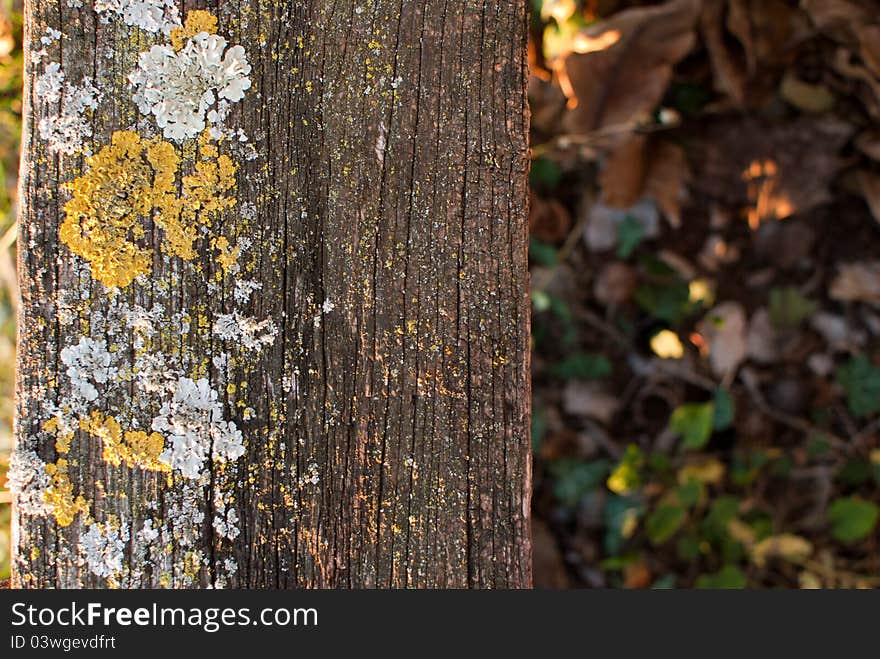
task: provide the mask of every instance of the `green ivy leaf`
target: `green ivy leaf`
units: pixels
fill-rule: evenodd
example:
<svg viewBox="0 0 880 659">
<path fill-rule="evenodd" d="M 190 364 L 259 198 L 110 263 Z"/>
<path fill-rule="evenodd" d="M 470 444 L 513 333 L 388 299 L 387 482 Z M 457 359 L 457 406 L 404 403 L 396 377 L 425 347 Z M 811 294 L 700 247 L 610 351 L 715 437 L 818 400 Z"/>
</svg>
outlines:
<svg viewBox="0 0 880 659">
<path fill-rule="evenodd" d="M 605 355 L 590 353 L 574 352 L 561 362 L 552 367 L 552 373 L 556 376 L 566 380 L 576 379 L 581 380 L 593 380 L 608 376 L 612 373 L 612 365 Z"/>
<path fill-rule="evenodd" d="M 571 507 L 576 506 L 584 495 L 597 488 L 603 483 L 608 474 L 610 467 L 609 461 L 602 459 L 588 462 L 572 459 L 564 459 L 554 462 L 550 467 L 554 482 L 553 492 L 557 499 L 566 506 Z"/>
<path fill-rule="evenodd" d="M 845 364 L 838 368 L 836 374 L 837 381 L 846 392 L 848 399 L 848 405 L 853 414 L 859 417 L 865 417 L 880 412 L 880 368 L 876 367 L 865 355 L 861 354 L 853 357 Z"/>
<path fill-rule="evenodd" d="M 530 183 L 533 188 L 539 189 L 545 191 L 550 191 L 558 185 L 562 177 L 562 170 L 557 162 L 549 158 L 543 157 L 539 157 L 532 161 L 530 172 Z"/>
<path fill-rule="evenodd" d="M 699 576 L 696 581 L 696 588 L 701 589 L 745 589 L 747 581 L 745 574 L 739 568 L 734 565 L 726 565 L 715 573 L 706 573 Z"/>
<path fill-rule="evenodd" d="M 617 228 L 617 239 L 618 245 L 616 253 L 618 258 L 624 259 L 628 259 L 641 242 L 644 237 L 644 228 L 637 218 L 629 214 L 627 214 Z"/>
<path fill-rule="evenodd" d="M 711 437 L 715 412 L 715 406 L 713 402 L 691 403 L 680 406 L 673 411 L 670 421 L 670 428 L 682 438 L 682 444 L 685 449 L 693 449 L 697 450 L 703 448 Z"/>
<path fill-rule="evenodd" d="M 830 506 L 826 515 L 831 525 L 831 532 L 833 537 L 844 544 L 851 544 L 867 538 L 875 527 L 880 516 L 880 508 L 872 502 L 856 497 L 849 497 L 836 499 Z"/>
<path fill-rule="evenodd" d="M 686 518 L 686 511 L 681 505 L 661 505 L 648 516 L 645 523 L 645 529 L 649 539 L 653 545 L 658 545 L 663 544 L 671 538 L 681 527 L 684 523 Z"/>
<path fill-rule="evenodd" d="M 545 267 L 554 267 L 557 263 L 557 252 L 556 248 L 532 238 L 529 244 L 529 256 L 531 260 Z"/>
<path fill-rule="evenodd" d="M 803 296 L 797 289 L 790 287 L 783 287 L 770 290 L 768 310 L 771 323 L 779 329 L 788 329 L 795 328 L 817 310 L 818 306 L 815 302 Z"/>
<path fill-rule="evenodd" d="M 645 458 L 639 447 L 634 444 L 629 444 L 622 459 L 609 476 L 606 483 L 607 487 L 613 492 L 623 495 L 632 492 L 641 484 L 640 471 L 645 462 Z"/>
<path fill-rule="evenodd" d="M 735 409 L 733 400 L 726 389 L 720 387 L 715 390 L 713 401 L 714 405 L 712 426 L 715 431 L 723 431 L 731 426 L 735 417 Z"/>
</svg>

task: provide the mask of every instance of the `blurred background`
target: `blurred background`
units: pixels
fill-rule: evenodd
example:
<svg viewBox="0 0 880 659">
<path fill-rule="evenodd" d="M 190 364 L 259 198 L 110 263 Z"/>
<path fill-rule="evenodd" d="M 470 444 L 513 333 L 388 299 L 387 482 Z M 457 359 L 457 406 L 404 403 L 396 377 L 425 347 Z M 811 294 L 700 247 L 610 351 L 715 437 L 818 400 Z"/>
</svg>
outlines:
<svg viewBox="0 0 880 659">
<path fill-rule="evenodd" d="M 16 302 L 18 297 L 15 269 L 15 211 L 19 145 L 21 122 L 22 48 L 21 36 L 22 32 L 20 1 L 13 4 L 12 0 L 0 0 L 0 580 L 9 576 L 10 540 L 9 530 L 11 494 L 5 487 L 5 476 L 12 444 L 12 421 L 14 409 L 14 394 Z"/>
<path fill-rule="evenodd" d="M 534 553 L 536 587 L 787 588 L 880 587 L 880 82 L 880 0 L 531 0 L 529 96 L 532 108 L 531 241 L 533 348 Z M 21 106 L 21 17 L 16 2 L 0 0 L 0 538 L 0 579 L 9 574 L 9 493 L 2 487 L 10 449 L 14 364 L 14 208 Z"/>
</svg>

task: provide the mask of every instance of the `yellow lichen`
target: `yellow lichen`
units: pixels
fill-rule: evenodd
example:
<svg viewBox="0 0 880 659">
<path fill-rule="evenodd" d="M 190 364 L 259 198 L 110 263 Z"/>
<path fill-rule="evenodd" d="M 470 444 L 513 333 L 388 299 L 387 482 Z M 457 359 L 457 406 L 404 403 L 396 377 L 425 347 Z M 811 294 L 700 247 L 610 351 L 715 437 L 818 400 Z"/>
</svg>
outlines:
<svg viewBox="0 0 880 659">
<path fill-rule="evenodd" d="M 72 251 L 90 263 L 93 277 L 109 287 L 126 287 L 136 276 L 149 272 L 152 258 L 150 251 L 139 247 L 135 241 L 144 237 L 144 229 L 139 218 L 156 213 L 157 224 L 168 224 L 172 218 L 164 217 L 168 213 L 175 214 L 177 209 L 172 192 L 179 159 L 171 145 L 157 140 L 142 140 L 138 134 L 130 131 L 118 131 L 113 134 L 110 145 L 104 147 L 95 155 L 87 159 L 88 171 L 65 186 L 73 195 L 64 207 L 66 215 L 59 231 L 59 237 Z"/>
<path fill-rule="evenodd" d="M 123 432 L 121 427 L 114 417 L 105 415 L 99 411 L 93 411 L 89 417 L 81 419 L 80 424 L 81 429 L 100 439 L 103 446 L 103 459 L 115 467 L 123 463 L 132 468 L 139 467 L 148 471 L 170 472 L 170 466 L 160 461 L 159 457 L 164 449 L 164 438 L 161 434 L 154 432 L 150 434 L 139 430 L 131 430 Z"/>
<path fill-rule="evenodd" d="M 61 458 L 55 463 L 46 464 L 45 470 L 51 478 L 51 483 L 43 495 L 44 501 L 60 527 L 66 527 L 72 523 L 77 513 L 83 513 L 88 514 L 88 503 L 81 495 L 74 497 L 73 492 L 73 485 L 68 474 L 68 459 Z"/>
<path fill-rule="evenodd" d="M 229 241 L 226 237 L 221 235 L 214 240 L 214 246 L 219 252 L 217 257 L 217 261 L 221 266 L 224 271 L 228 271 L 236 266 L 240 252 L 238 246 L 231 247 Z"/>
<path fill-rule="evenodd" d="M 173 29 L 170 34 L 170 40 L 175 51 L 182 49 L 186 40 L 202 32 L 206 32 L 210 34 L 215 34 L 217 30 L 218 21 L 216 16 L 205 10 L 192 10 L 188 14 L 183 26 Z"/>
<path fill-rule="evenodd" d="M 59 232 L 60 239 L 75 253 L 90 262 L 93 277 L 111 288 L 128 286 L 138 275 L 149 273 L 153 256 L 151 251 L 137 244 L 145 235 L 145 220 L 149 218 L 164 232 L 162 247 L 166 253 L 187 260 L 195 259 L 194 245 L 201 226 L 210 226 L 219 214 L 237 203 L 235 198 L 227 194 L 235 188 L 236 166 L 228 156 L 220 154 L 207 129 L 199 138 L 193 172 L 180 179 L 181 196 L 176 193 L 181 156 L 172 144 L 157 138 L 147 140 L 130 131 L 116 131 L 109 144 L 87 160 L 88 170 L 84 175 L 66 184 L 73 196 L 65 206 L 66 216 Z M 224 244 L 218 239 L 216 244 L 221 251 L 221 263 L 226 270 L 236 262 L 237 250 L 229 248 L 228 239 Z"/>
<path fill-rule="evenodd" d="M 73 433 L 69 431 L 58 433 L 60 426 L 60 422 L 58 417 L 54 417 L 44 422 L 42 426 L 43 430 L 50 433 L 57 433 L 55 447 L 58 454 L 66 454 L 69 452 Z"/>
<path fill-rule="evenodd" d="M 182 205 L 181 218 L 191 226 L 197 222 L 207 226 L 211 225 L 212 221 L 220 212 L 235 205 L 237 200 L 224 194 L 235 188 L 235 180 L 236 166 L 228 156 L 219 154 L 216 146 L 210 142 L 210 135 L 207 129 L 199 138 L 198 156 L 194 173 L 183 177 L 183 198 L 186 202 Z"/>
</svg>

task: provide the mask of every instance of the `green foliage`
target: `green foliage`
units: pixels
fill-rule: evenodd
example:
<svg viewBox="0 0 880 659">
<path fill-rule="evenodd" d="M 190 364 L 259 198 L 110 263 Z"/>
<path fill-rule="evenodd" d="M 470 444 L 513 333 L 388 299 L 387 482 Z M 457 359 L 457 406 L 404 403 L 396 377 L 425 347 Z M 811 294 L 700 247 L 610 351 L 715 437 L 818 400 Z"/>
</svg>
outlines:
<svg viewBox="0 0 880 659">
<path fill-rule="evenodd" d="M 532 161 L 530 173 L 530 184 L 533 189 L 545 192 L 550 192 L 558 185 L 562 177 L 562 170 L 558 163 L 550 158 L 538 157 Z"/>
<path fill-rule="evenodd" d="M 644 455 L 636 444 L 629 444 L 622 459 L 612 472 L 607 481 L 607 485 L 610 490 L 619 494 L 625 494 L 633 491 L 641 484 L 640 471 L 645 461 Z"/>
<path fill-rule="evenodd" d="M 880 412 L 880 368 L 876 367 L 863 353 L 852 357 L 849 361 L 838 368 L 836 374 L 837 381 L 847 394 L 848 405 L 851 412 L 858 417 L 866 417 Z"/>
<path fill-rule="evenodd" d="M 728 392 L 723 388 L 719 387 L 714 393 L 713 402 L 714 405 L 712 425 L 714 431 L 721 431 L 725 430 L 731 426 L 735 417 L 735 408 L 733 400 Z"/>
<path fill-rule="evenodd" d="M 676 490 L 677 497 L 681 505 L 688 509 L 697 505 L 703 497 L 705 493 L 705 486 L 701 481 L 694 479 L 690 479 L 679 486 Z"/>
<path fill-rule="evenodd" d="M 677 324 L 700 309 L 702 305 L 691 303 L 689 283 L 679 275 L 677 271 L 659 258 L 652 256 L 646 256 L 640 259 L 640 264 L 645 273 L 647 280 L 635 289 L 634 299 L 641 308 L 655 318 L 671 324 Z"/>
<path fill-rule="evenodd" d="M 696 580 L 696 588 L 701 589 L 744 589 L 747 584 L 747 579 L 744 573 L 735 565 L 729 564 L 721 568 L 718 572 L 702 574 Z"/>
<path fill-rule="evenodd" d="M 853 487 L 859 486 L 872 479 L 874 472 L 874 465 L 865 460 L 855 458 L 847 461 L 836 474 L 836 479 L 840 482 Z"/>
<path fill-rule="evenodd" d="M 652 544 L 657 545 L 663 544 L 671 538 L 682 526 L 686 519 L 686 510 L 681 505 L 669 504 L 663 504 L 648 515 L 645 524 L 645 530 L 649 539 Z"/>
<path fill-rule="evenodd" d="M 779 329 L 788 329 L 797 327 L 804 320 L 817 311 L 818 305 L 813 301 L 803 296 L 797 289 L 790 287 L 783 287 L 770 290 L 768 312 L 772 324 Z"/>
<path fill-rule="evenodd" d="M 639 306 L 655 318 L 673 324 L 677 324 L 690 313 L 689 290 L 688 284 L 683 280 L 677 279 L 667 284 L 644 283 L 638 287 L 634 297 Z"/>
<path fill-rule="evenodd" d="M 532 261 L 546 267 L 554 267 L 557 263 L 557 252 L 556 248 L 531 237 L 529 245 L 529 256 Z"/>
<path fill-rule="evenodd" d="M 644 230 L 642 225 L 636 218 L 631 215 L 627 214 L 624 219 L 617 227 L 617 234 L 618 244 L 616 253 L 619 259 L 628 259 L 641 242 L 644 236 Z"/>
<path fill-rule="evenodd" d="M 617 556 L 621 551 L 627 538 L 631 536 L 639 518 L 643 512 L 644 508 L 636 499 L 624 496 L 610 495 L 607 500 L 603 513 L 605 527 L 604 548 L 607 555 Z"/>
<path fill-rule="evenodd" d="M 551 370 L 554 376 L 567 380 L 595 380 L 610 375 L 612 371 L 612 366 L 608 358 L 600 354 L 580 352 L 572 352 L 564 360 L 553 366 Z"/>
<path fill-rule="evenodd" d="M 574 459 L 562 459 L 554 462 L 550 468 L 555 481 L 553 491 L 557 499 L 563 504 L 569 507 L 575 507 L 584 495 L 602 485 L 608 474 L 610 467 L 609 461 L 602 459 L 588 462 Z"/>
<path fill-rule="evenodd" d="M 827 514 L 828 520 L 831 524 L 831 532 L 833 537 L 844 544 L 851 544 L 861 541 L 871 534 L 880 516 L 880 508 L 875 503 L 856 497 L 848 497 L 835 500 L 829 507 Z"/>
<path fill-rule="evenodd" d="M 670 420 L 670 428 L 682 438 L 682 448 L 698 450 L 704 447 L 711 436 L 713 428 L 713 422 L 715 414 L 715 405 L 711 402 L 704 403 L 691 403 L 680 406 L 673 411 Z"/>
<path fill-rule="evenodd" d="M 540 410 L 536 409 L 532 412 L 530 429 L 531 433 L 531 442 L 532 450 L 535 454 L 539 450 L 540 446 L 547 429 L 547 423 L 544 415 Z"/>
</svg>

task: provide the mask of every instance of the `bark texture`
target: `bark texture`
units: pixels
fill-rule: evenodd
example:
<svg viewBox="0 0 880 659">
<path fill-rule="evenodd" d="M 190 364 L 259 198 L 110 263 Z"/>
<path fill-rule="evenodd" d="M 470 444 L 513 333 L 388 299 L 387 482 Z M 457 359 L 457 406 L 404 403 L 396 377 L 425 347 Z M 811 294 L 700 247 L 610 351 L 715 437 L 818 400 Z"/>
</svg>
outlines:
<svg viewBox="0 0 880 659">
<path fill-rule="evenodd" d="M 13 585 L 24 587 L 524 587 L 530 585 L 529 510 L 530 480 L 528 358 L 526 20 L 525 0 L 309 0 L 236 2 L 179 6 L 180 23 L 200 8 L 216 16 L 216 33 L 246 52 L 251 84 L 214 134 L 170 140 L 152 115 L 139 112 L 128 75 L 138 67 L 138 54 L 195 33 L 150 31 L 149 21 L 84 2 L 26 2 L 28 46 L 19 267 L 21 286 Z M 130 282 L 123 275 L 126 249 L 149 259 Z M 65 146 L 61 123 L 72 124 L 82 143 Z M 94 103 L 78 103 L 90 83 L 101 95 Z M 192 250 L 173 246 L 181 227 Z M 101 232 L 109 221 L 123 223 L 110 237 Z M 177 199 L 176 224 L 162 215 Z M 72 225 L 66 240 L 58 240 L 65 219 Z"/>
</svg>

